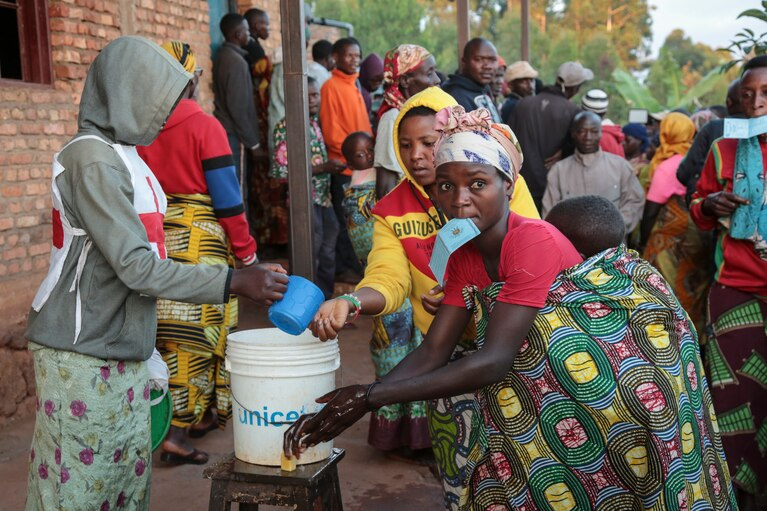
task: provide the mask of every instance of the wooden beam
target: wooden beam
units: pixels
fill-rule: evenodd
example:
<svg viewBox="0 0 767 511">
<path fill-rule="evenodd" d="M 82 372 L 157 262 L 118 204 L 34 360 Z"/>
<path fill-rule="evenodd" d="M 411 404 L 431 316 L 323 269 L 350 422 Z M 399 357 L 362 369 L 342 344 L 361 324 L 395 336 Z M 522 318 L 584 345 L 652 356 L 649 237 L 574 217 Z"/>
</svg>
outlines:
<svg viewBox="0 0 767 511">
<path fill-rule="evenodd" d="M 521 52 L 520 59 L 524 61 L 530 61 L 529 54 L 529 25 L 530 21 L 529 0 L 521 0 Z"/>
<path fill-rule="evenodd" d="M 309 136 L 306 71 L 304 5 L 303 0 L 281 0 L 280 4 L 285 96 L 286 125 L 287 155 L 289 164 L 288 181 L 290 200 L 289 216 L 290 222 L 289 252 L 291 273 L 313 280 L 314 271 L 312 240 L 311 164 Z"/>
<path fill-rule="evenodd" d="M 456 0 L 456 10 L 458 34 L 458 48 L 459 64 L 463 54 L 463 50 L 470 37 L 469 12 L 469 0 Z"/>
</svg>

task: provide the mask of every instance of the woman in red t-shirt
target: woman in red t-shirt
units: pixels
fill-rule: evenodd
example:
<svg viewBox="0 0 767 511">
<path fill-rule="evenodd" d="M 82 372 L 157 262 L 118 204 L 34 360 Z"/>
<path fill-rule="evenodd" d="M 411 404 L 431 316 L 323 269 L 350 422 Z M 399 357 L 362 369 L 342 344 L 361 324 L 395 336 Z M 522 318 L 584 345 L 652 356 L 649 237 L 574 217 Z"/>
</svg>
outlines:
<svg viewBox="0 0 767 511">
<path fill-rule="evenodd" d="M 710 401 L 693 327 L 658 272 L 621 246 L 600 252 L 584 262 L 570 242 L 551 223 L 519 217 L 507 207 L 523 156 L 509 127 L 492 123 L 486 110 L 465 113 L 462 107 L 451 107 L 437 113 L 437 128 L 443 133 L 435 153 L 437 201 L 448 217 L 471 220 L 481 233 L 452 254 L 446 270 L 445 297 L 422 344 L 379 382 L 341 388 L 316 400 L 328 404 L 316 415 L 304 416 L 285 433 L 285 456 L 299 456 L 303 448 L 335 437 L 371 409 L 394 402 L 439 398 L 476 390 L 478 407 L 461 506 L 463 510 L 576 508 L 581 509 L 616 509 L 622 506 L 656 509 L 703 508 L 732 509 L 731 484 L 709 406 Z M 448 359 L 473 313 L 477 326 L 477 353 L 448 364 Z M 328 315 L 315 320 L 312 331 L 323 339 L 345 319 Z"/>
</svg>

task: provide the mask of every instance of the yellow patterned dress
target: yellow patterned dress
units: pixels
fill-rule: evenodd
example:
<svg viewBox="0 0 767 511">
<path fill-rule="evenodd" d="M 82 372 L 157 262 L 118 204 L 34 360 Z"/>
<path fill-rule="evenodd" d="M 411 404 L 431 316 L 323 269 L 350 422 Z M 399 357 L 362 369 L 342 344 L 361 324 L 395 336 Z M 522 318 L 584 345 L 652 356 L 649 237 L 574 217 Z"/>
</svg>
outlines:
<svg viewBox="0 0 767 511">
<path fill-rule="evenodd" d="M 695 330 L 664 279 L 652 266 L 621 247 L 597 255 L 559 274 L 506 378 L 477 392 L 478 410 L 472 429 L 472 451 L 468 460 L 466 488 L 461 501 L 462 510 L 600 510 L 737 510 L 710 394 L 701 363 Z M 470 285 L 462 289 L 467 307 L 474 310 L 480 350 L 489 317 L 502 283 L 495 283 L 482 290 Z"/>
<path fill-rule="evenodd" d="M 170 370 L 169 384 L 174 408 L 172 425 L 185 428 L 200 421 L 207 408 L 214 407 L 218 413 L 219 427 L 223 428 L 231 415 L 231 397 L 228 389 L 229 377 L 224 368 L 226 339 L 229 329 L 237 325 L 238 309 L 237 299 L 233 294 L 227 304 L 192 304 L 160 299 L 157 303 L 157 346 Z M 168 206 L 164 224 L 166 248 L 170 259 L 187 264 L 234 265 L 234 260 L 226 234 L 214 213 L 210 196 L 199 194 L 191 195 L 167 194 Z"/>
</svg>

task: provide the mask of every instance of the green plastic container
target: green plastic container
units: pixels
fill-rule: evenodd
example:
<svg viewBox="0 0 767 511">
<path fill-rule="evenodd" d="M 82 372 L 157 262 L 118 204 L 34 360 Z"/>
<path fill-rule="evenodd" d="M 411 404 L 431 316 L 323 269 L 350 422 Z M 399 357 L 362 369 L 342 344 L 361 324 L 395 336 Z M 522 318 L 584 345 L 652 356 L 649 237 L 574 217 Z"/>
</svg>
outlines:
<svg viewBox="0 0 767 511">
<path fill-rule="evenodd" d="M 156 404 L 151 406 L 151 433 L 152 451 L 156 450 L 161 444 L 167 434 L 171 424 L 172 414 L 172 404 L 170 392 L 167 392 L 163 398 Z M 152 402 L 161 396 L 161 391 L 152 389 L 150 393 L 150 399 Z"/>
</svg>

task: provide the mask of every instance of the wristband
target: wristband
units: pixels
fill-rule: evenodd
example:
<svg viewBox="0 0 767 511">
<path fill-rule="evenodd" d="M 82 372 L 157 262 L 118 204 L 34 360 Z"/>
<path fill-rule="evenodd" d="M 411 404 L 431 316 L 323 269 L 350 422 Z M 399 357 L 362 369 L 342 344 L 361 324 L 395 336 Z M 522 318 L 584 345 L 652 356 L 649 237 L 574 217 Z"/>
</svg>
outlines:
<svg viewBox="0 0 767 511">
<path fill-rule="evenodd" d="M 257 254 L 254 251 L 254 253 L 247 257 L 243 259 L 242 260 L 243 265 L 247 267 L 252 265 L 258 262 Z"/>
<path fill-rule="evenodd" d="M 382 382 L 381 380 L 377 380 L 368 385 L 368 386 L 366 390 L 365 397 L 365 405 L 367 410 L 372 412 L 375 408 L 371 407 L 369 401 L 371 392 L 374 387 Z"/>
<path fill-rule="evenodd" d="M 338 297 L 338 298 L 346 301 L 352 304 L 355 308 L 353 315 L 350 320 L 347 317 L 346 325 L 353 323 L 357 319 L 360 314 L 361 310 L 361 302 L 358 297 L 351 293 L 347 293 Z"/>
</svg>

